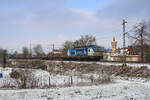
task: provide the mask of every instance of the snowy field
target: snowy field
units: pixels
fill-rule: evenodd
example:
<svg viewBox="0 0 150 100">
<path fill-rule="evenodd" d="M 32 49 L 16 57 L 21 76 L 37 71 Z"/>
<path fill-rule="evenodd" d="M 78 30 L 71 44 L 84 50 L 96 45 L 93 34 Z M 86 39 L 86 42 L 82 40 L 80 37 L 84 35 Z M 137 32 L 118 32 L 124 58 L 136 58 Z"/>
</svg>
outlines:
<svg viewBox="0 0 150 100">
<path fill-rule="evenodd" d="M 62 88 L 48 89 L 39 89 L 15 90 L 0 90 L 0 100 L 150 100 L 150 82 L 146 82 L 142 83 L 143 82 L 130 81 L 120 80 L 116 80 L 115 83 L 108 84 L 96 86 L 75 87 Z"/>
<path fill-rule="evenodd" d="M 112 75 L 113 80 L 111 83 L 88 86 L 75 86 L 77 85 L 69 86 L 62 86 L 64 85 L 69 82 L 70 82 L 70 76 L 66 75 L 51 75 L 49 72 L 38 69 L 32 69 L 32 70 L 35 75 L 40 81 L 41 86 L 48 85 L 49 83 L 49 76 L 51 79 L 51 84 L 56 85 L 58 86 L 56 87 L 41 89 L 11 89 L 1 88 L 0 91 L 0 100 L 150 100 L 150 83 L 149 79 L 139 78 L 125 78 L 118 76 L 119 77 L 114 76 L 114 78 Z M 0 87 L 2 87 L 6 82 L 10 82 L 15 85 L 16 84 L 14 80 L 10 77 L 10 74 L 12 70 L 12 68 L 0 68 L 0 72 L 3 73 L 3 78 L 0 78 Z M 79 82 L 83 82 L 88 83 L 91 81 L 87 78 L 82 78 L 77 76 L 73 76 L 73 83 L 76 84 Z M 100 77 L 95 74 L 92 75 L 96 78 Z M 91 74 L 84 75 L 88 77 L 91 76 L 89 75 Z"/>
</svg>

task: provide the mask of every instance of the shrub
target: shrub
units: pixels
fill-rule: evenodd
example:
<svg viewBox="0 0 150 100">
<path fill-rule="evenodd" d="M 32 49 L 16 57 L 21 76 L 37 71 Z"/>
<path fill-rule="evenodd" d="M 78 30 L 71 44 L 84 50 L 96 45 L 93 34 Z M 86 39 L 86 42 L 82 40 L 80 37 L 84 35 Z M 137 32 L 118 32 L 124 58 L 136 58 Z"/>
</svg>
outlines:
<svg viewBox="0 0 150 100">
<path fill-rule="evenodd" d="M 102 84 L 107 83 L 113 82 L 112 81 L 112 80 L 110 76 L 108 75 L 102 75 L 102 77 L 98 79 L 98 82 Z"/>
<path fill-rule="evenodd" d="M 99 76 L 99 78 L 95 79 L 93 78 L 92 82 L 93 81 L 92 83 L 97 84 L 95 85 L 102 84 L 106 84 L 112 82 L 112 80 L 110 76 L 108 75 L 104 75 L 106 74 Z"/>
<path fill-rule="evenodd" d="M 37 85 L 38 81 L 35 77 L 32 71 L 31 70 L 23 69 L 14 69 L 16 70 L 12 70 L 11 74 L 10 72 L 10 77 L 16 80 L 18 87 L 19 88 L 21 89 L 32 88 L 38 87 L 38 83 Z"/>
<path fill-rule="evenodd" d="M 12 70 L 11 74 L 10 72 L 10 77 L 16 79 L 18 79 L 22 76 L 20 72 L 16 70 Z"/>
</svg>

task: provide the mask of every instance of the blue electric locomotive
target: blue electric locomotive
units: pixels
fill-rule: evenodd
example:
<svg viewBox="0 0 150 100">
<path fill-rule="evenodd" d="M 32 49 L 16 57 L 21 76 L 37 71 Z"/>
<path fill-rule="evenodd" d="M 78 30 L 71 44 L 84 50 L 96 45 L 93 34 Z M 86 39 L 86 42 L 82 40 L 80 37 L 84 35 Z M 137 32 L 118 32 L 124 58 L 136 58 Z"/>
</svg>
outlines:
<svg viewBox="0 0 150 100">
<path fill-rule="evenodd" d="M 89 47 L 79 48 L 73 48 L 75 49 L 70 48 L 68 51 L 68 56 L 102 56 L 103 52 L 104 52 L 104 48 L 103 47 L 95 46 L 87 46 Z"/>
</svg>

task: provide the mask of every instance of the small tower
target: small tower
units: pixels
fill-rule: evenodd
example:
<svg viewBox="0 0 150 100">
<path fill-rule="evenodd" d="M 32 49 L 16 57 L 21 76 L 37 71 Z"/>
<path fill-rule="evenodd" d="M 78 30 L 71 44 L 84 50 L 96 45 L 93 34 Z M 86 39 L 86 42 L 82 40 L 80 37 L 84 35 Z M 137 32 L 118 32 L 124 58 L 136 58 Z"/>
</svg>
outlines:
<svg viewBox="0 0 150 100">
<path fill-rule="evenodd" d="M 116 53 L 117 42 L 115 41 L 115 37 L 113 37 L 113 41 L 111 42 L 112 48 L 112 53 Z"/>
</svg>

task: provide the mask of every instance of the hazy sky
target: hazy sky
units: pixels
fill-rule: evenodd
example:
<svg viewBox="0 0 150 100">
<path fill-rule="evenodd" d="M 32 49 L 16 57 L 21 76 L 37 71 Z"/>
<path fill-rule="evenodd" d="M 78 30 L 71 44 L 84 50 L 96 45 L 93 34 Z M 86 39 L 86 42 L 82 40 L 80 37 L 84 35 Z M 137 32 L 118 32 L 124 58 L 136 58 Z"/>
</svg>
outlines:
<svg viewBox="0 0 150 100">
<path fill-rule="evenodd" d="M 31 42 L 33 47 L 36 44 L 42 44 L 46 48 L 50 47 L 50 44 L 55 43 L 57 47 L 62 43 L 67 40 L 73 40 L 77 39 L 82 35 L 89 34 L 87 35 L 92 35 L 96 36 L 98 44 L 107 47 L 111 47 L 110 43 L 114 35 L 118 41 L 118 45 L 121 46 L 122 44 L 121 40 L 122 38 L 122 19 L 128 20 L 127 29 L 131 29 L 134 24 L 142 20 L 148 20 L 150 17 L 150 0 L 0 0 L 0 47 L 7 48 L 11 48 L 15 49 L 20 50 L 22 46 L 28 46 Z"/>
</svg>

